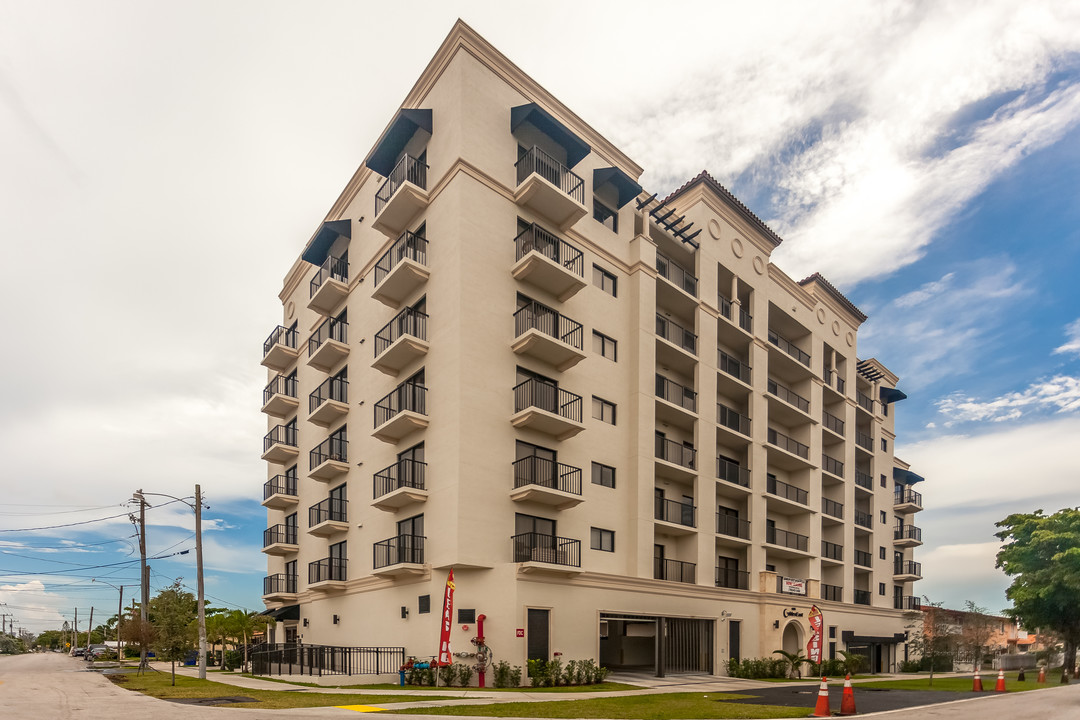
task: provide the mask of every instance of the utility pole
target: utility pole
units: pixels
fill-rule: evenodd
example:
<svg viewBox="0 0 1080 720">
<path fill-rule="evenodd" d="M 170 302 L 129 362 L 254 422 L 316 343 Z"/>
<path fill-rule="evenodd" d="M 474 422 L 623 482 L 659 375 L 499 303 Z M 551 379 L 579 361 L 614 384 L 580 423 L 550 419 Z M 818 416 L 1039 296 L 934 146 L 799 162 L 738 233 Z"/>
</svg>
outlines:
<svg viewBox="0 0 1080 720">
<path fill-rule="evenodd" d="M 203 563 L 201 522 L 202 499 L 200 484 L 195 484 L 195 503 L 194 507 L 195 519 L 197 575 L 197 602 L 199 649 L 198 675 L 199 679 L 206 680 L 206 646 L 207 642 L 205 614 Z"/>
<path fill-rule="evenodd" d="M 91 606 L 89 623 L 88 627 L 87 648 L 89 648 L 90 644 L 91 634 L 93 629 L 92 620 L 93 620 L 94 608 L 95 607 Z"/>
<path fill-rule="evenodd" d="M 146 562 L 146 526 L 145 521 L 146 503 L 145 498 L 140 487 L 136 494 L 140 504 L 139 525 L 140 525 L 139 540 L 142 572 L 141 579 L 140 635 L 145 635 L 145 629 L 148 622 L 149 588 L 149 569 Z M 147 652 L 144 641 L 140 643 L 140 660 L 139 671 L 148 670 Z"/>
<path fill-rule="evenodd" d="M 74 634 L 74 641 L 72 644 L 72 652 L 78 647 L 78 631 L 77 627 L 78 623 L 78 611 L 76 606 L 74 610 L 74 622 L 73 626 Z"/>
</svg>

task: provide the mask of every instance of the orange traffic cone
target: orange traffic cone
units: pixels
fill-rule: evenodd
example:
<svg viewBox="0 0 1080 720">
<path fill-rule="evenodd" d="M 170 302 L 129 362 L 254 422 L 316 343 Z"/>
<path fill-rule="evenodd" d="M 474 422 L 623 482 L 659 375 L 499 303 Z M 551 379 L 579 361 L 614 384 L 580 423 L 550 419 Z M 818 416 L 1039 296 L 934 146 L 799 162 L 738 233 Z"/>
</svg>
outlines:
<svg viewBox="0 0 1080 720">
<path fill-rule="evenodd" d="M 1039 668 L 1039 673 L 1037 681 L 1038 684 L 1046 684 L 1046 670 L 1044 665 Z"/>
<path fill-rule="evenodd" d="M 857 714 L 854 696 L 849 674 L 847 674 L 843 688 L 843 693 L 839 715 L 844 716 Z"/>
<path fill-rule="evenodd" d="M 831 717 L 829 702 L 829 695 L 827 683 L 827 678 L 822 677 L 815 709 L 812 717 Z"/>
<path fill-rule="evenodd" d="M 975 674 L 973 680 L 973 692 L 983 692 L 983 687 L 981 677 L 978 669 L 976 669 Z"/>
<path fill-rule="evenodd" d="M 1004 672 L 1003 669 L 999 669 L 999 673 L 995 687 L 995 692 L 1006 692 Z"/>
</svg>

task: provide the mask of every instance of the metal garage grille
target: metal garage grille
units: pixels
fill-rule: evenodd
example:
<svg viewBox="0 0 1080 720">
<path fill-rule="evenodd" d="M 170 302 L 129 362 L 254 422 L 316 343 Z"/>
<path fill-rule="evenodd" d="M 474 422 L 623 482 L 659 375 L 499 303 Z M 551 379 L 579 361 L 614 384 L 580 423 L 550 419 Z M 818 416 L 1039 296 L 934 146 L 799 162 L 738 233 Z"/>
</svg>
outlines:
<svg viewBox="0 0 1080 720">
<path fill-rule="evenodd" d="M 667 618 L 664 623 L 666 627 L 664 642 L 664 671 L 668 673 L 713 673 L 713 668 L 714 622 L 710 620 L 675 618 Z"/>
</svg>

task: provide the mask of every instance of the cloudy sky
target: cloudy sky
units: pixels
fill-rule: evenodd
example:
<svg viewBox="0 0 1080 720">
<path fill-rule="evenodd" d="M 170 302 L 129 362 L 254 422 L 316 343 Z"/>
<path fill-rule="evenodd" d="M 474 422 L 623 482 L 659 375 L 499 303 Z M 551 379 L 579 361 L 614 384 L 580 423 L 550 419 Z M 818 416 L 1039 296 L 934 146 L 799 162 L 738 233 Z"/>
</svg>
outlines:
<svg viewBox="0 0 1080 720">
<path fill-rule="evenodd" d="M 0 0 L 0 299 L 5 327 L 0 402 L 0 600 L 28 630 L 53 628 L 74 612 L 115 613 L 117 591 L 89 580 L 136 584 L 135 545 L 125 503 L 136 488 L 183 497 L 199 482 L 206 492 L 207 591 L 213 606 L 259 608 L 262 527 L 260 439 L 261 341 L 281 317 L 276 297 L 284 274 L 458 16 L 645 167 L 644 186 L 662 195 L 704 168 L 720 179 L 786 239 L 773 259 L 794 278 L 820 270 L 871 316 L 860 335 L 861 357 L 876 356 L 903 378 L 897 452 L 924 476 L 924 575 L 915 591 L 955 607 L 968 598 L 994 610 L 1004 607 L 1006 579 L 993 569 L 994 522 L 1011 512 L 1077 506 L 1075 449 L 1080 427 L 1080 200 L 1080 4 L 1056 1 L 692 4 L 546 2 L 543 15 L 521 16 L 513 3 L 209 2 L 102 2 Z M 150 509 L 149 552 L 166 557 L 193 547 L 191 511 L 175 503 Z M 181 576 L 194 587 L 193 553 L 153 561 L 155 588 Z"/>
</svg>

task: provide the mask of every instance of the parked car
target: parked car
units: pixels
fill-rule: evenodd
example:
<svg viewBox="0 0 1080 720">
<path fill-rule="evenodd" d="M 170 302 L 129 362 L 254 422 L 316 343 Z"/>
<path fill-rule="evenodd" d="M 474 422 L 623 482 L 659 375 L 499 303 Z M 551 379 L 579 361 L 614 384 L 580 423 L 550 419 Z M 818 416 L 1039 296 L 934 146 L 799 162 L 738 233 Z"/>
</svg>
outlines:
<svg viewBox="0 0 1080 720">
<path fill-rule="evenodd" d="M 87 649 L 79 647 L 80 648 L 74 648 L 71 652 L 71 657 L 83 657 Z"/>
<path fill-rule="evenodd" d="M 105 652 L 110 649 L 104 644 L 92 644 L 86 648 L 84 658 L 88 661 L 96 660 Z"/>
</svg>

